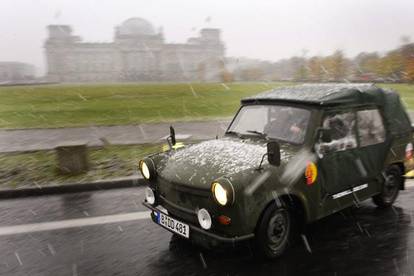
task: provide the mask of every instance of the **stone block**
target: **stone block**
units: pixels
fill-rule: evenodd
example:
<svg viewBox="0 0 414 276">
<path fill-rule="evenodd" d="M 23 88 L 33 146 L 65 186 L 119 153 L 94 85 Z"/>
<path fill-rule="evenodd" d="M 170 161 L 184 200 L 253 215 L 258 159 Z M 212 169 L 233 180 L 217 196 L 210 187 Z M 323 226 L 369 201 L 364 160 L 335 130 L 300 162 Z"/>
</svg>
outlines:
<svg viewBox="0 0 414 276">
<path fill-rule="evenodd" d="M 87 143 L 83 142 L 69 142 L 71 143 L 66 143 L 58 145 L 55 149 L 58 170 L 60 174 L 64 174 L 75 175 L 83 173 L 88 171 L 89 167 L 88 152 Z"/>
</svg>

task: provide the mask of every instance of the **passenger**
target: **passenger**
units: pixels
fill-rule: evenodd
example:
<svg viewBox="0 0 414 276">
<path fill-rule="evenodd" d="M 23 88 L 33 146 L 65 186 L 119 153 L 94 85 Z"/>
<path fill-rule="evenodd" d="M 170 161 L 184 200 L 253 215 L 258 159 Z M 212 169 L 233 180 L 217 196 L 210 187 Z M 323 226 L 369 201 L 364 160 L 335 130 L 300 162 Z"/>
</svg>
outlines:
<svg viewBox="0 0 414 276">
<path fill-rule="evenodd" d="M 348 116 L 348 119 L 344 116 L 336 116 L 327 118 L 324 122 L 324 128 L 331 129 L 331 137 L 332 141 L 326 144 L 325 150 L 327 148 L 329 152 L 341 151 L 350 148 L 356 147 L 356 142 L 355 137 L 352 132 L 354 125 L 354 118 Z"/>
</svg>

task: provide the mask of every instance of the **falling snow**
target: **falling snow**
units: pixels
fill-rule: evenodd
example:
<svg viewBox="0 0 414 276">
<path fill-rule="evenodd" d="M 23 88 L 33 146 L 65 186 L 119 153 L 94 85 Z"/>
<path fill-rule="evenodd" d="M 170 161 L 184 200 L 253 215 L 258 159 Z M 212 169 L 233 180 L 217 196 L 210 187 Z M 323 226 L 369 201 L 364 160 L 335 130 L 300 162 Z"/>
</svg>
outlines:
<svg viewBox="0 0 414 276">
<path fill-rule="evenodd" d="M 23 264 L 19 255 L 18 252 L 16 252 L 14 253 L 17 260 L 20 266 L 24 265 Z"/>
<path fill-rule="evenodd" d="M 252 194 L 270 177 L 271 173 L 270 171 L 265 171 L 265 172 L 261 174 L 253 180 L 253 181 L 245 190 L 245 194 L 249 196 Z"/>
<path fill-rule="evenodd" d="M 306 149 L 302 149 L 304 150 L 299 151 L 288 163 L 285 168 L 281 177 L 281 181 L 287 185 L 291 185 L 297 181 L 304 173 L 306 167 L 309 162 L 313 162 L 316 160 L 316 156 L 308 150 Z"/>
</svg>

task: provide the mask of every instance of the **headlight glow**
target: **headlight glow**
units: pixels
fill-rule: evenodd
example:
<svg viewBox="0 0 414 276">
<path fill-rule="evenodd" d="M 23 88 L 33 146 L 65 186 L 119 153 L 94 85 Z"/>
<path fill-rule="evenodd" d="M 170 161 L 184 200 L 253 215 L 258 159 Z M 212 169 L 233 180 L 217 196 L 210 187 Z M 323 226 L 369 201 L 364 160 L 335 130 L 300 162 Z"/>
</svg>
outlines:
<svg viewBox="0 0 414 276">
<path fill-rule="evenodd" d="M 228 200 L 227 192 L 221 184 L 217 182 L 214 182 L 212 186 L 212 191 L 214 196 L 216 200 L 220 205 L 224 206 L 227 204 Z"/>
<path fill-rule="evenodd" d="M 147 158 L 145 159 L 140 161 L 139 164 L 139 169 L 143 177 L 147 180 L 151 180 L 155 179 L 156 173 L 155 167 L 153 162 L 151 159 Z"/>
<path fill-rule="evenodd" d="M 144 161 L 141 161 L 141 172 L 144 178 L 148 180 L 150 178 L 150 174 L 149 169 L 147 165 Z"/>
</svg>

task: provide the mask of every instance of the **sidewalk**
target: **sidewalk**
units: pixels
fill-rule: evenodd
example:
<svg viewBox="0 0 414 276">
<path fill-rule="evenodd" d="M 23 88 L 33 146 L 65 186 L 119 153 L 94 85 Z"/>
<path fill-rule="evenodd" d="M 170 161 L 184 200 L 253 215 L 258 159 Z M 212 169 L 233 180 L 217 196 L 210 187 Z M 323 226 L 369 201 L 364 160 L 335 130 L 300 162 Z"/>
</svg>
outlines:
<svg viewBox="0 0 414 276">
<path fill-rule="evenodd" d="M 68 128 L 34 129 L 0 129 L 0 153 L 25 151 L 46 150 L 50 150 L 59 145 L 76 141 L 80 141 L 86 143 L 90 146 L 100 146 L 107 143 L 117 145 L 140 144 L 157 143 L 162 142 L 169 133 L 169 126 L 172 125 L 175 129 L 178 140 L 200 140 L 211 139 L 223 135 L 229 124 L 231 119 L 226 119 L 211 121 L 197 121 L 144 124 L 115 126 L 99 126 Z M 414 123 L 414 112 L 408 112 L 408 113 Z"/>
<path fill-rule="evenodd" d="M 202 140 L 215 138 L 217 135 L 222 136 L 231 120 L 224 119 L 215 121 L 197 121 L 145 124 L 117 126 L 98 126 L 71 128 L 33 129 L 0 130 L 0 152 L 14 152 L 23 151 L 46 150 L 54 149 L 56 146 L 70 142 L 79 141 L 86 143 L 90 146 L 99 146 L 107 143 L 117 145 L 138 144 L 157 143 L 162 142 L 169 133 L 169 126 L 171 125 L 175 128 L 176 134 L 178 140 Z"/>
</svg>

